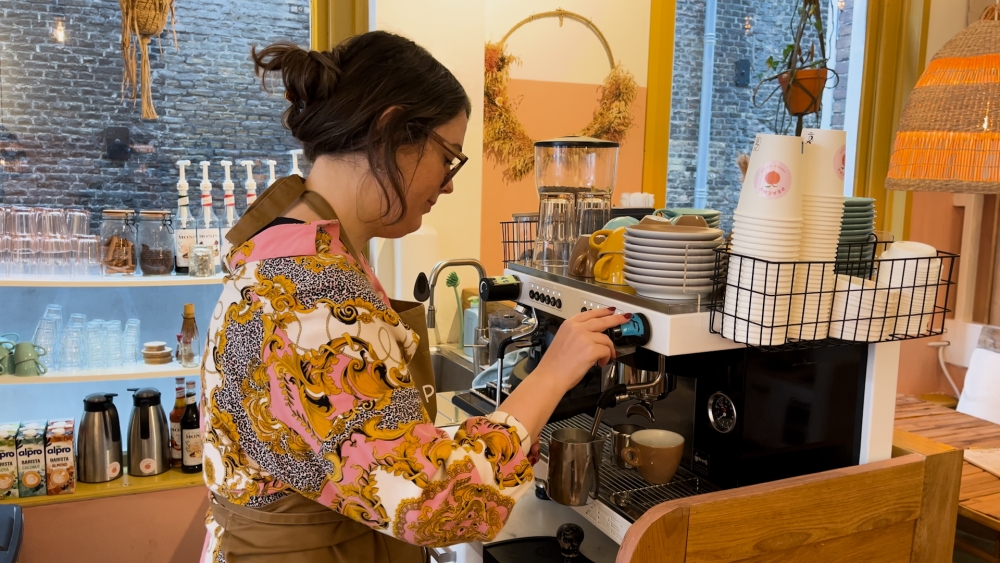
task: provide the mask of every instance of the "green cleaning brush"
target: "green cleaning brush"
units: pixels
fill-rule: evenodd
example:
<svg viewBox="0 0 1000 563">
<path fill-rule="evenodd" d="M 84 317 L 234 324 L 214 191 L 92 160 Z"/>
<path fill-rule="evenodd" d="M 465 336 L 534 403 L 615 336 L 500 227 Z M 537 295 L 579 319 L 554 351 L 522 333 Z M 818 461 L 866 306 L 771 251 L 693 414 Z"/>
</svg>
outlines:
<svg viewBox="0 0 1000 563">
<path fill-rule="evenodd" d="M 461 298 L 460 297 L 457 289 L 459 285 L 460 281 L 458 274 L 453 271 L 446 277 L 446 286 L 452 288 L 454 292 L 458 309 L 458 315 L 460 323 L 459 343 L 461 344 L 464 337 L 464 312 L 462 308 Z"/>
</svg>

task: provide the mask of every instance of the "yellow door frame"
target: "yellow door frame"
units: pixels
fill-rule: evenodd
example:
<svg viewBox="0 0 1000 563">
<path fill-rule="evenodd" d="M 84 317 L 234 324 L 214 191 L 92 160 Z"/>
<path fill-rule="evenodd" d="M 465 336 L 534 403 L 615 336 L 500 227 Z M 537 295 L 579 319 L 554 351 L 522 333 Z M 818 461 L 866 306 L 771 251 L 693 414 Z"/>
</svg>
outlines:
<svg viewBox="0 0 1000 563">
<path fill-rule="evenodd" d="M 865 53 L 856 156 L 854 195 L 874 198 L 876 210 L 876 230 L 890 231 L 896 240 L 905 239 L 909 237 L 909 219 L 912 202 L 912 193 L 886 190 L 885 185 L 895 132 L 906 99 L 916 83 L 925 66 L 931 0 L 868 0 Z"/>
<path fill-rule="evenodd" d="M 671 110 L 676 8 L 676 0 L 651 0 L 647 89 L 642 180 L 642 192 L 654 194 L 656 208 L 664 207 L 666 202 Z"/>
<path fill-rule="evenodd" d="M 310 0 L 310 12 L 311 49 L 319 51 L 327 51 L 348 37 L 368 31 L 368 0 Z"/>
</svg>

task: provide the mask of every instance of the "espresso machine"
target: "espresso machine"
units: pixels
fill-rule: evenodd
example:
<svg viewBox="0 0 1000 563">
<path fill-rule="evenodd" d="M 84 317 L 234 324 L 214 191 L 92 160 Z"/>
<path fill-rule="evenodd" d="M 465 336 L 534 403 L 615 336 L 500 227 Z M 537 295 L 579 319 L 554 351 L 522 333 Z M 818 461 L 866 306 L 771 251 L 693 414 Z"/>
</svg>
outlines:
<svg viewBox="0 0 1000 563">
<path fill-rule="evenodd" d="M 655 300 L 635 295 L 626 287 L 605 285 L 567 274 L 564 268 L 538 268 L 528 263 L 511 263 L 502 277 L 481 279 L 480 296 L 487 301 L 514 301 L 523 317 L 523 329 L 505 340 L 496 354 L 502 356 L 506 347 L 527 347 L 529 352 L 506 380 L 491 381 L 484 387 L 457 394 L 452 401 L 471 414 L 488 414 L 534 369 L 562 321 L 588 309 L 612 307 L 640 318 L 645 339 L 614 338 L 619 361 L 603 369 L 595 367 L 561 401 L 543 433 L 543 456 L 549 434 L 563 427 L 591 428 L 600 399 L 617 386 L 614 401 L 604 411 L 600 426 L 605 436 L 615 424 L 629 423 L 672 431 L 684 436 L 684 454 L 679 472 L 668 485 L 652 486 L 641 480 L 634 470 L 615 467 L 606 448 L 602 462 L 599 500 L 576 508 L 618 542 L 630 524 L 657 503 L 685 496 L 760 483 L 886 459 L 890 454 L 899 343 L 859 344 L 798 350 L 766 351 L 735 343 L 709 331 L 710 315 L 705 302 Z"/>
</svg>

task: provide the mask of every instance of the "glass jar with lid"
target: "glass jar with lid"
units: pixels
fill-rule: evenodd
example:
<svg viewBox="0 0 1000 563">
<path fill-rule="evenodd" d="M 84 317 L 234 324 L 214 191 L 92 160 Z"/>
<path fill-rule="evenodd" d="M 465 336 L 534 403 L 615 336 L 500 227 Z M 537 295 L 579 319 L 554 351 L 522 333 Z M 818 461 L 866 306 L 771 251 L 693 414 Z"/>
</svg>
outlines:
<svg viewBox="0 0 1000 563">
<path fill-rule="evenodd" d="M 174 266 L 172 212 L 167 210 L 144 210 L 139 212 L 138 232 L 139 238 L 139 261 L 142 275 L 171 275 Z"/>
<path fill-rule="evenodd" d="M 133 275 L 136 270 L 136 236 L 135 213 L 131 210 L 112 210 L 103 210 L 100 229 L 101 239 L 101 257 L 102 271 L 104 275 Z"/>
</svg>

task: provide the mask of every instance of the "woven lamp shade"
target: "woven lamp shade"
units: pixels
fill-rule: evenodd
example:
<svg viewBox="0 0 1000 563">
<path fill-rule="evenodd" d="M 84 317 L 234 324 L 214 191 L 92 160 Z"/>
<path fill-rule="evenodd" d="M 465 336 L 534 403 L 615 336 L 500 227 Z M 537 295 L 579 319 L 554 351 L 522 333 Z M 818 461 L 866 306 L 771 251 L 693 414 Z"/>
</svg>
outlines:
<svg viewBox="0 0 1000 563">
<path fill-rule="evenodd" d="M 958 192 L 969 193 L 1000 193 L 1000 10 L 990 7 L 980 21 L 975 22 L 951 40 L 937 53 L 924 72 L 906 102 L 897 132 L 885 187 L 895 190 Z"/>
</svg>

